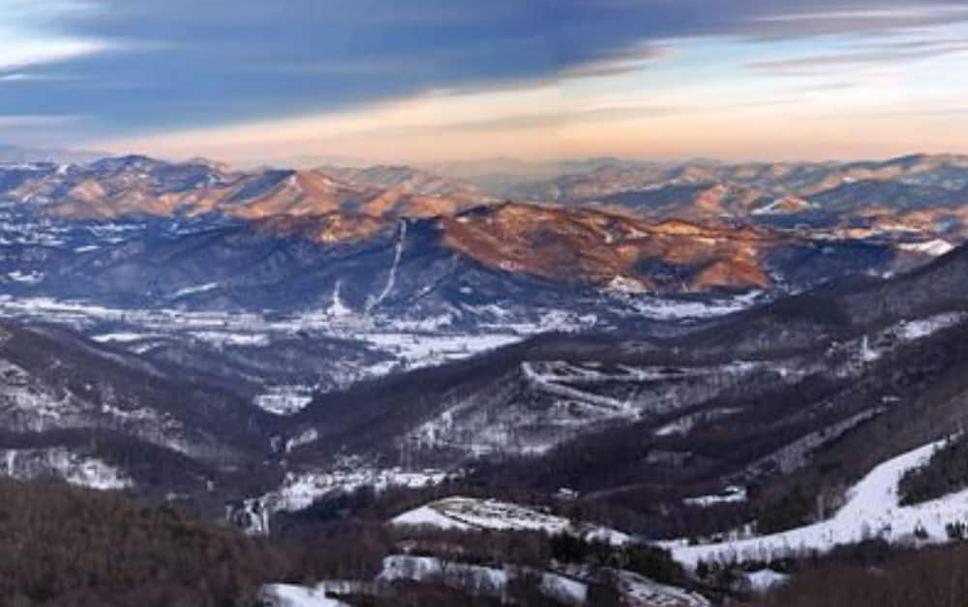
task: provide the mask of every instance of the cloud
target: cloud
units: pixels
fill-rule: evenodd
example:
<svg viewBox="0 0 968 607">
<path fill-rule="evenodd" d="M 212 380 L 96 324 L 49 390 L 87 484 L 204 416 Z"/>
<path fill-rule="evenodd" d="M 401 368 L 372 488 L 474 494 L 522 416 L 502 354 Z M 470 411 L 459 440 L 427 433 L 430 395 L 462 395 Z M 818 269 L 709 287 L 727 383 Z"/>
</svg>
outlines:
<svg viewBox="0 0 968 607">
<path fill-rule="evenodd" d="M 762 73 L 838 72 L 840 68 L 933 58 L 956 52 L 954 39 L 945 50 L 930 44 L 932 26 L 968 20 L 964 2 L 923 3 L 916 0 L 852 0 L 847 11 L 843 0 L 492 0 L 288 0 L 284 1 L 199 0 L 0 0 L 0 115 L 81 115 L 89 117 L 84 130 L 96 141 L 155 143 L 162 149 L 199 145 L 197 137 L 222 136 L 227 144 L 240 138 L 256 149 L 259 136 L 311 145 L 312 141 L 279 125 L 311 125 L 307 131 L 329 140 L 346 140 L 352 132 L 410 134 L 462 131 L 468 137 L 488 131 L 540 133 L 580 119 L 595 124 L 664 111 L 680 104 L 648 95 L 662 88 L 633 90 L 631 107 L 585 107 L 573 87 L 643 86 L 652 70 L 673 69 L 695 41 L 739 40 L 757 45 L 761 56 L 749 66 Z M 437 104 L 435 114 L 385 124 L 386 108 L 444 95 L 479 100 L 482 93 L 503 93 L 516 112 L 486 110 L 462 103 Z M 869 39 L 870 48 L 833 48 L 825 43 L 815 51 L 779 54 L 775 45 L 832 34 Z M 534 90 L 551 91 L 531 114 L 519 108 L 534 102 Z M 895 39 L 899 34 L 925 36 L 924 45 Z M 81 132 L 49 127 L 51 137 Z M 711 66 L 727 60 L 713 55 L 706 60 Z M 789 91 L 767 91 L 773 97 L 784 97 Z"/>
<path fill-rule="evenodd" d="M 90 9 L 89 5 L 80 2 L 63 0 L 51 0 L 47 2 L 30 2 L 23 0 L 0 0 L 0 39 L 4 40 L 0 48 L 0 70 L 10 70 L 52 63 L 62 62 L 106 51 L 115 45 L 111 42 L 92 37 L 69 35 L 60 31 L 56 24 L 59 20 Z"/>
<path fill-rule="evenodd" d="M 873 7 L 864 9 L 796 12 L 764 15 L 752 19 L 764 23 L 859 23 L 882 26 L 885 22 L 891 25 L 908 25 L 925 20 L 932 21 L 951 18 L 965 18 L 968 14 L 968 7 L 954 3 L 940 3 L 911 6 Z"/>
<path fill-rule="evenodd" d="M 74 124 L 83 121 L 86 117 L 75 115 L 4 115 L 0 114 L 0 128 L 6 129 L 19 128 L 32 128 L 48 126 L 60 126 L 68 124 Z"/>
<path fill-rule="evenodd" d="M 962 1 L 935 2 L 913 2 L 909 0 L 878 0 L 854 2 L 849 10 L 842 8 L 843 3 L 821 0 L 809 3 L 810 10 L 803 11 L 803 3 L 777 2 L 763 4 L 775 5 L 770 12 L 752 15 L 736 29 L 741 33 L 769 38 L 788 36 L 809 36 L 841 34 L 880 33 L 903 31 L 948 24 L 961 21 L 968 21 L 968 7 Z"/>
<path fill-rule="evenodd" d="M 775 74 L 803 74 L 808 75 L 821 74 L 832 68 L 846 68 L 900 63 L 968 53 L 968 42 L 964 43 L 913 46 L 909 47 L 900 45 L 884 47 L 872 50 L 846 50 L 839 52 L 757 61 L 747 64 L 750 68 Z"/>
<path fill-rule="evenodd" d="M 561 70 L 556 76 L 561 79 L 612 76 L 638 71 L 655 62 L 675 56 L 676 52 L 674 46 L 649 44 L 634 47 L 617 51 L 608 57 L 578 64 Z"/>
<path fill-rule="evenodd" d="M 19 99 L 0 94 L 0 112 L 21 112 L 38 103 L 51 111 L 76 111 L 101 117 L 105 130 L 120 133 L 203 126 L 343 109 L 356 105 L 408 97 L 432 90 L 507 86 L 514 83 L 633 73 L 670 56 L 670 38 L 697 36 L 807 36 L 830 30 L 859 31 L 887 27 L 910 27 L 962 18 L 954 5 L 942 4 L 912 9 L 910 0 L 853 0 L 854 11 L 845 13 L 837 0 L 813 0 L 811 13 L 803 13 L 801 0 L 601 0 L 409 0 L 288 0 L 284 2 L 242 2 L 238 0 L 206 0 L 202 9 L 196 0 L 53 0 L 42 2 L 0 0 L 0 26 L 40 33 L 20 40 L 20 51 L 0 50 L 0 69 L 31 64 L 38 75 L 67 67 L 75 82 L 36 79 L 18 90 Z M 118 84 L 108 88 L 81 84 L 107 80 Z M 120 97 L 112 91 L 118 87 L 132 92 Z M 17 51 L 18 59 L 1 58 Z"/>
<path fill-rule="evenodd" d="M 26 40 L 17 38 L 12 34 L 6 35 L 0 30 L 0 37 L 5 37 L 6 41 L 0 49 L 0 69 L 5 70 L 17 69 L 51 63 L 61 62 L 80 57 L 106 51 L 113 47 L 110 43 L 101 41 L 48 38 Z"/>
</svg>

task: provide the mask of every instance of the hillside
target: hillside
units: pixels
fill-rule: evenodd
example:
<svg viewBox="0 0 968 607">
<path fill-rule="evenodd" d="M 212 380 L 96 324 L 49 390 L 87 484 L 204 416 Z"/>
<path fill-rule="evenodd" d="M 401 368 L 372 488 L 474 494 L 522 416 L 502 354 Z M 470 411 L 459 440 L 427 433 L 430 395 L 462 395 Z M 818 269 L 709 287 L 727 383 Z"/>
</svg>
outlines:
<svg viewBox="0 0 968 607">
<path fill-rule="evenodd" d="M 52 605 L 103 606 L 142 605 L 146 607 L 169 607 L 173 605 L 252 605 L 265 579 L 284 574 L 284 560 L 272 549 L 246 538 L 235 531 L 195 521 L 169 508 L 147 508 L 113 495 L 42 484 L 25 484 L 0 478 L 0 566 L 0 590 L 4 604 L 30 606 Z"/>
</svg>

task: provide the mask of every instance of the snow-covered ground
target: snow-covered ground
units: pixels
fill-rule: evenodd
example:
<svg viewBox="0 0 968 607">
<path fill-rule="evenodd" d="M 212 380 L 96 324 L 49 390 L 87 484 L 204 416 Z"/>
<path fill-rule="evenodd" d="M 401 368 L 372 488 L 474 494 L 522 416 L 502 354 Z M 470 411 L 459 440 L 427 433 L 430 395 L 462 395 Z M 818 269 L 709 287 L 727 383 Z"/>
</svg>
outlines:
<svg viewBox="0 0 968 607">
<path fill-rule="evenodd" d="M 750 291 L 750 292 L 730 297 L 704 301 L 679 298 L 665 298 L 650 296 L 634 296 L 624 295 L 623 300 L 645 317 L 656 320 L 687 320 L 712 318 L 741 311 L 767 299 L 762 291 Z"/>
<path fill-rule="evenodd" d="M 312 391 L 306 387 L 292 386 L 273 386 L 265 393 L 256 396 L 253 403 L 267 411 L 281 415 L 291 415 L 299 411 L 312 401 Z"/>
<path fill-rule="evenodd" d="M 382 582 L 391 582 L 401 580 L 426 581 L 439 581 L 447 585 L 462 588 L 478 595 L 500 597 L 505 597 L 509 583 L 517 576 L 533 571 L 527 568 L 509 567 L 498 568 L 443 560 L 435 557 L 425 557 L 405 555 L 392 555 L 384 559 L 382 570 L 377 579 Z M 540 571 L 539 589 L 544 594 L 568 605 L 582 605 L 587 601 L 588 585 L 580 580 L 548 571 Z"/>
<path fill-rule="evenodd" d="M 791 576 L 766 568 L 755 571 L 751 572 L 745 574 L 746 581 L 751 592 L 758 593 L 765 593 L 785 584 Z"/>
<path fill-rule="evenodd" d="M 522 340 L 539 329 L 533 326 L 483 326 L 476 331 L 457 330 L 438 323 L 398 320 L 375 315 L 338 318 L 326 313 L 309 313 L 285 317 L 248 313 L 210 312 L 190 312 L 174 309 L 127 309 L 39 297 L 21 298 L 0 294 L 0 317 L 61 324 L 91 335 L 94 340 L 144 354 L 169 339 L 175 339 L 185 343 L 200 342 L 219 349 L 230 348 L 264 349 L 277 340 L 305 336 L 320 339 L 349 340 L 365 347 L 377 362 L 351 365 L 328 379 L 342 387 L 357 381 L 381 376 L 397 371 L 435 365 L 468 357 Z M 255 404 L 275 413 L 292 414 L 307 404 L 314 386 L 271 386 L 254 400 Z"/>
<path fill-rule="evenodd" d="M 627 544 L 631 539 L 627 534 L 609 528 L 571 521 L 565 518 L 545 513 L 519 505 L 496 500 L 461 497 L 450 497 L 433 502 L 401 514 L 391 520 L 391 524 L 400 527 L 418 527 L 423 526 L 445 529 L 469 530 L 539 531 L 551 534 L 567 533 L 586 538 L 605 541 L 615 545 Z"/>
<path fill-rule="evenodd" d="M 878 332 L 848 341 L 831 345 L 831 352 L 839 349 L 851 356 L 851 360 L 845 362 L 840 370 L 840 374 L 845 377 L 855 374 L 866 365 L 877 361 L 904 344 L 922 339 L 964 321 L 968 315 L 962 312 L 951 312 L 913 319 L 908 319 L 890 326 Z"/>
<path fill-rule="evenodd" d="M 901 243 L 898 248 L 905 251 L 921 253 L 933 256 L 941 256 L 953 250 L 955 246 L 946 240 L 938 238 L 925 241 L 912 243 Z"/>
<path fill-rule="evenodd" d="M 826 552 L 838 545 L 855 543 L 875 538 L 897 543 L 915 541 L 915 530 L 925 539 L 916 541 L 942 542 L 947 540 L 946 524 L 957 521 L 968 522 L 968 489 L 938 499 L 910 506 L 900 506 L 897 490 L 899 480 L 908 471 L 924 465 L 932 455 L 946 441 L 938 441 L 907 452 L 878 465 L 847 492 L 847 501 L 832 518 L 813 524 L 769 535 L 751 537 L 712 544 L 689 545 L 685 539 L 661 543 L 670 550 L 674 558 L 692 569 L 700 560 L 725 562 L 751 560 L 768 561 L 788 555 L 813 551 Z"/>
<path fill-rule="evenodd" d="M 898 331 L 901 338 L 910 341 L 916 340 L 930 335 L 938 331 L 955 325 L 964 320 L 967 316 L 963 313 L 944 313 L 925 318 L 905 321 L 901 323 Z"/>
<path fill-rule="evenodd" d="M 728 486 L 720 493 L 701 496 L 691 497 L 682 500 L 685 505 L 700 507 L 707 507 L 720 504 L 729 503 L 740 503 L 746 501 L 747 497 L 747 492 L 744 487 L 736 486 Z"/>
<path fill-rule="evenodd" d="M 515 343 L 538 333 L 583 331 L 605 322 L 586 305 L 575 309 L 503 307 L 497 303 L 481 304 L 457 303 L 433 315 L 388 313 L 378 305 L 394 287 L 399 248 L 383 289 L 362 309 L 351 309 L 340 297 L 339 283 L 334 290 L 331 304 L 290 314 L 250 312 L 185 311 L 180 301 L 224 288 L 217 282 L 202 281 L 173 292 L 159 308 L 133 309 L 90 302 L 41 296 L 17 296 L 0 293 L 0 317 L 59 324 L 79 330 L 98 341 L 142 355 L 166 354 L 173 343 L 225 351 L 235 362 L 253 356 L 272 356 L 272 345 L 305 339 L 353 342 L 344 360 L 337 355 L 316 377 L 286 378 L 292 385 L 274 385 L 255 375 L 251 379 L 266 388 L 255 395 L 252 403 L 278 415 L 295 413 L 307 404 L 313 391 L 341 389 L 359 381 L 462 359 Z M 603 292 L 600 305 L 614 318 L 616 314 L 676 321 L 722 315 L 752 305 L 761 293 L 706 301 L 698 299 L 666 299 L 645 294 Z M 103 238 L 123 237 L 125 230 L 140 230 L 144 226 L 91 226 Z M 43 278 L 30 272 L 17 270 L 3 276 L 12 282 L 29 283 Z M 401 224 L 400 243 L 406 236 L 405 224 Z M 56 226 L 48 226 L 58 238 Z"/>
<path fill-rule="evenodd" d="M 710 607 L 710 602 L 699 594 L 676 587 L 657 583 L 634 572 L 622 570 L 613 570 L 617 586 L 624 599 L 624 605 L 631 607 Z"/>
<path fill-rule="evenodd" d="M 378 492 L 393 487 L 422 488 L 433 486 L 452 478 L 455 474 L 432 469 L 417 471 L 404 470 L 400 468 L 373 468 L 362 465 L 358 467 L 344 466 L 335 471 L 312 473 L 287 473 L 282 487 L 262 499 L 272 511 L 295 511 L 308 507 L 318 498 L 333 494 L 349 492 L 367 486 L 374 488 Z"/>
<path fill-rule="evenodd" d="M 122 490 L 133 486 L 132 480 L 115 467 L 97 458 L 85 457 L 62 447 L 50 447 L 48 448 L 8 449 L 0 451 L 0 474 L 23 480 L 48 477 L 59 478 L 73 485 L 100 490 Z"/>
<path fill-rule="evenodd" d="M 262 591 L 262 599 L 271 607 L 349 607 L 346 603 L 326 597 L 325 588 L 316 588 L 287 584 L 271 584 L 264 587 Z"/>
<path fill-rule="evenodd" d="M 553 567 L 547 570 L 511 565 L 486 566 L 445 560 L 437 557 L 401 554 L 385 557 L 381 570 L 373 582 L 324 581 L 313 587 L 282 584 L 271 584 L 264 587 L 263 596 L 271 607 L 336 607 L 344 604 L 325 595 L 350 591 L 365 594 L 386 590 L 386 585 L 404 580 L 442 584 L 463 590 L 477 596 L 490 596 L 503 602 L 508 598 L 509 582 L 523 575 L 538 580 L 538 589 L 542 594 L 563 604 L 578 607 L 587 603 L 590 584 L 601 581 L 603 572 L 615 583 L 625 607 L 709 607 L 710 603 L 700 595 L 675 587 L 657 583 L 631 571 L 611 569 L 601 570 L 583 565 Z"/>
</svg>

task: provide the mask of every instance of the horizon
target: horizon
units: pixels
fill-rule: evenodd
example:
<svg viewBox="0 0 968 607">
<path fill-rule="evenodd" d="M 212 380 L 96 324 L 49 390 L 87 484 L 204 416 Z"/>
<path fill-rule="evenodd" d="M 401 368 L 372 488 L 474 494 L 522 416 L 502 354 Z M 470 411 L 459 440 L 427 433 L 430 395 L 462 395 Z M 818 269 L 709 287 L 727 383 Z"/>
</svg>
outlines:
<svg viewBox="0 0 968 607">
<path fill-rule="evenodd" d="M 655 607 L 880 607 L 903 595 L 905 607 L 968 604 L 968 259 L 968 0 L 0 0 L 0 551 L 0 605 L 19 605 L 342 607 Z"/>
<path fill-rule="evenodd" d="M 59 0 L 41 4 L 15 0 L 0 0 L 0 33 L 9 41 L 0 53 L 0 140 L 24 146 L 91 149 L 177 159 L 206 156 L 235 165 L 291 164 L 294 158 L 357 157 L 371 164 L 429 164 L 506 156 L 537 162 L 609 156 L 675 163 L 698 157 L 727 161 L 842 161 L 902 156 L 916 150 L 931 154 L 968 151 L 968 83 L 960 77 L 968 66 L 968 3 L 963 1 L 857 0 L 847 8 L 831 0 L 816 1 L 807 8 L 792 0 L 741 0 L 728 6 L 704 0 L 588 3 L 535 0 L 482 5 L 425 0 L 402 7 L 377 0 L 362 3 L 295 1 L 284 6 L 249 5 L 242 9 L 227 0 L 211 0 L 202 15 L 189 0 L 130 4 L 116 0 Z"/>
<path fill-rule="evenodd" d="M 629 163 L 670 167 L 707 164 L 729 166 L 752 165 L 789 164 L 841 165 L 863 163 L 889 163 L 911 158 L 968 158 L 968 152 L 948 151 L 931 152 L 915 151 L 887 156 L 865 156 L 854 158 L 845 157 L 776 159 L 764 157 L 739 158 L 735 159 L 705 156 L 663 159 L 657 158 L 608 155 L 575 156 L 540 159 L 527 159 L 510 156 L 492 156 L 451 161 L 425 162 L 384 162 L 362 158 L 302 158 L 292 162 L 281 161 L 271 162 L 234 163 L 225 159 L 205 156 L 180 157 L 131 151 L 120 151 L 95 150 L 79 148 L 39 147 L 23 146 L 0 141 L 0 151 L 9 150 L 22 153 L 31 158 L 38 158 L 45 155 L 81 155 L 91 158 L 81 161 L 74 160 L 61 163 L 83 165 L 105 159 L 117 159 L 129 157 L 140 157 L 173 164 L 186 164 L 201 162 L 223 165 L 235 170 L 248 171 L 263 169 L 296 170 L 311 170 L 318 167 L 358 168 L 406 168 L 424 170 L 430 172 L 440 168 L 457 168 L 465 166 L 505 163 L 536 168 L 570 164 L 600 162 L 605 166 L 609 163 Z M 28 162 L 43 162 L 40 160 L 28 160 Z"/>
</svg>

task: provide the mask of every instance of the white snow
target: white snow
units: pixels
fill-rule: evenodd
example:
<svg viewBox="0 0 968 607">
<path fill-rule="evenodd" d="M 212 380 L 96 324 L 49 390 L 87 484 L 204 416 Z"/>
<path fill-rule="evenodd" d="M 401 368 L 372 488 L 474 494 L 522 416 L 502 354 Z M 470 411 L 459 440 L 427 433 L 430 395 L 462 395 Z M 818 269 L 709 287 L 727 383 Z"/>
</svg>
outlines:
<svg viewBox="0 0 968 607">
<path fill-rule="evenodd" d="M 965 319 L 965 314 L 961 313 L 945 313 L 922 319 L 905 321 L 901 325 L 900 330 L 900 334 L 903 339 L 911 341 L 923 338 L 943 329 L 953 326 Z"/>
<path fill-rule="evenodd" d="M 476 595 L 491 596 L 504 598 L 510 581 L 522 575 L 535 574 L 540 576 L 539 589 L 542 594 L 556 599 L 568 605 L 580 606 L 586 602 L 588 590 L 587 583 L 558 573 L 506 565 L 501 568 L 484 566 L 444 560 L 434 557 L 426 557 L 406 555 L 392 555 L 384 558 L 382 572 L 377 576 L 378 581 L 390 582 L 400 580 L 428 581 L 439 581 L 449 586 L 468 590 Z"/>
<path fill-rule="evenodd" d="M 753 215 L 767 215 L 777 213 L 783 214 L 782 206 L 787 200 L 781 197 L 775 199 L 766 205 L 755 209 L 750 213 Z"/>
<path fill-rule="evenodd" d="M 632 541 L 628 535 L 614 529 L 571 521 L 566 518 L 540 512 L 520 505 L 489 499 L 478 499 L 457 496 L 438 500 L 399 515 L 390 521 L 393 526 L 408 527 L 426 526 L 446 529 L 469 530 L 539 531 L 551 534 L 566 533 L 586 538 L 604 541 L 614 545 L 622 545 Z"/>
<path fill-rule="evenodd" d="M 682 589 L 657 583 L 630 571 L 611 569 L 602 570 L 584 565 L 555 565 L 549 570 L 506 564 L 500 567 L 490 567 L 440 559 L 436 557 L 404 555 L 386 556 L 377 581 L 409 580 L 441 582 L 453 587 L 462 588 L 480 596 L 491 596 L 505 599 L 509 581 L 524 576 L 539 577 L 538 589 L 541 593 L 567 605 L 579 606 L 587 603 L 589 584 L 600 581 L 602 572 L 608 573 L 622 597 L 622 605 L 629 607 L 709 607 L 710 603 L 702 596 Z"/>
<path fill-rule="evenodd" d="M 534 384 L 541 387 L 545 391 L 556 396 L 568 399 L 574 399 L 580 402 L 588 402 L 627 416 L 633 416 L 636 411 L 629 400 L 620 400 L 580 390 L 557 382 L 563 378 L 555 373 L 544 373 L 536 368 L 536 364 L 527 361 L 521 363 L 521 369 L 525 377 Z"/>
<path fill-rule="evenodd" d="M 643 293 L 648 291 L 648 287 L 636 279 L 624 276 L 617 275 L 610 281 L 606 287 L 607 290 L 623 293 Z"/>
<path fill-rule="evenodd" d="M 172 296 L 174 298 L 178 298 L 193 294 L 205 292 L 213 290 L 219 287 L 218 282 L 211 282 L 181 289 L 175 292 Z"/>
<path fill-rule="evenodd" d="M 338 318 L 350 316 L 353 312 L 342 300 L 340 296 L 341 285 L 341 281 L 337 281 L 334 287 L 331 304 L 327 309 L 327 313 L 332 316 Z"/>
<path fill-rule="evenodd" d="M 405 368 L 411 369 L 463 358 L 518 341 L 544 327 L 518 326 L 481 327 L 480 332 L 470 333 L 444 330 L 450 321 L 448 317 L 424 318 L 416 321 L 347 314 L 345 309 L 335 316 L 333 308 L 284 318 L 268 318 L 262 314 L 207 311 L 188 312 L 174 309 L 140 310 L 113 308 L 77 301 L 58 300 L 44 297 L 20 298 L 0 293 L 0 315 L 15 318 L 35 319 L 63 324 L 82 330 L 108 322 L 125 326 L 103 335 L 146 334 L 184 334 L 217 346 L 260 347 L 279 337 L 290 337 L 303 331 L 317 336 L 340 338 L 362 343 L 379 353 L 391 356 Z M 375 374 L 384 374 L 395 367 L 382 361 L 369 369 Z"/>
<path fill-rule="evenodd" d="M 678 298 L 664 298 L 648 296 L 637 296 L 633 297 L 620 293 L 614 293 L 618 296 L 625 296 L 627 304 L 646 317 L 657 320 L 682 320 L 712 318 L 740 311 L 750 307 L 763 297 L 763 291 L 751 291 L 746 293 L 729 298 L 703 301 Z"/>
<path fill-rule="evenodd" d="M 394 258 L 384 287 L 378 295 L 367 303 L 366 310 L 368 313 L 388 297 L 395 285 L 396 281 L 396 274 L 402 257 L 407 231 L 407 222 L 404 220 L 400 222 L 399 237 L 395 247 Z"/>
<path fill-rule="evenodd" d="M 318 432 L 315 428 L 311 428 L 304 431 L 298 435 L 287 440 L 285 444 L 285 452 L 289 453 L 295 448 L 303 445 L 312 443 L 318 439 Z"/>
<path fill-rule="evenodd" d="M 444 514 L 430 505 L 425 505 L 409 511 L 397 516 L 391 521 L 393 525 L 405 527 L 411 526 L 416 527 L 426 526 L 446 530 L 459 530 L 463 531 L 472 528 L 468 524 L 463 522 L 456 518 Z"/>
<path fill-rule="evenodd" d="M 442 334 L 391 332 L 362 333 L 357 338 L 372 345 L 378 350 L 392 354 L 408 368 L 438 364 L 493 349 L 519 341 L 521 336 L 513 334 L 484 334 L 480 335 L 458 334 Z"/>
<path fill-rule="evenodd" d="M 633 572 L 624 570 L 609 570 L 614 573 L 617 586 L 624 599 L 623 605 L 630 607 L 710 607 L 710 602 L 700 595 L 677 587 L 657 583 L 643 576 Z"/>
<path fill-rule="evenodd" d="M 196 331 L 188 334 L 191 336 L 214 345 L 219 346 L 231 345 L 232 346 L 264 346 L 269 344 L 269 339 L 266 335 L 258 334 L 234 333 L 222 331 Z"/>
<path fill-rule="evenodd" d="M 588 590 L 588 584 L 568 577 L 551 573 L 543 573 L 539 586 L 540 592 L 545 595 L 556 599 L 564 603 L 572 605 L 582 605 L 587 602 Z"/>
<path fill-rule="evenodd" d="M 51 448 L 9 449 L 0 451 L 0 470 L 4 475 L 23 480 L 39 478 L 54 475 L 73 485 L 100 490 L 121 490 L 133 486 L 133 482 L 117 468 L 97 458 L 82 456 L 63 447 L 49 447 Z"/>
<path fill-rule="evenodd" d="M 719 504 L 730 503 L 740 503 L 746 501 L 747 497 L 747 493 L 746 488 L 732 485 L 727 487 L 722 493 L 686 498 L 682 502 L 686 505 L 701 507 L 707 507 Z"/>
<path fill-rule="evenodd" d="M 320 589 L 288 584 L 271 584 L 265 586 L 262 591 L 262 599 L 268 603 L 268 607 L 350 607 L 345 603 L 327 597 L 324 589 Z"/>
<path fill-rule="evenodd" d="M 267 411 L 280 415 L 292 415 L 301 410 L 312 401 L 312 391 L 306 388 L 297 386 L 276 386 L 270 388 L 267 392 L 257 395 L 253 401 L 255 405 Z"/>
<path fill-rule="evenodd" d="M 932 256 L 941 256 L 953 250 L 956 246 L 943 239 L 938 238 L 930 240 L 914 243 L 903 243 L 899 245 L 900 249 L 905 251 L 923 253 Z"/>
<path fill-rule="evenodd" d="M 769 560 L 786 555 L 809 551 L 826 552 L 838 545 L 856 543 L 867 539 L 880 538 L 890 542 L 911 542 L 917 528 L 927 533 L 927 541 L 936 542 L 946 541 L 946 524 L 956 521 L 968 521 L 968 490 L 957 492 L 938 499 L 910 506 L 900 506 L 896 486 L 905 472 L 925 464 L 936 449 L 945 444 L 943 440 L 917 448 L 878 465 L 848 491 L 846 503 L 832 518 L 813 524 L 769 535 L 746 538 L 714 544 L 689 545 L 685 539 L 661 543 L 671 550 L 674 558 L 689 567 L 695 567 L 698 561 Z"/>
<path fill-rule="evenodd" d="M 352 491 L 367 486 L 373 487 L 378 492 L 394 487 L 423 488 L 440 484 L 456 474 L 432 469 L 412 471 L 395 468 L 376 469 L 360 465 L 347 465 L 338 470 L 325 472 L 287 473 L 281 487 L 263 498 L 272 510 L 296 511 L 308 507 L 317 499 L 327 495 Z"/>
<path fill-rule="evenodd" d="M 789 579 L 789 575 L 781 573 L 766 568 L 754 572 L 746 573 L 745 576 L 750 590 L 755 593 L 765 593 L 773 589 L 786 583 Z"/>
<path fill-rule="evenodd" d="M 124 331 L 122 332 L 115 332 L 96 335 L 92 337 L 93 340 L 102 343 L 108 343 L 112 342 L 119 343 L 128 343 L 147 339 L 160 337 L 160 334 L 148 334 Z"/>
<path fill-rule="evenodd" d="M 16 271 L 8 272 L 7 275 L 8 279 L 17 282 L 25 284 L 35 284 L 41 282 L 45 276 L 41 273 L 37 272 L 23 272 L 18 270 Z"/>
</svg>

